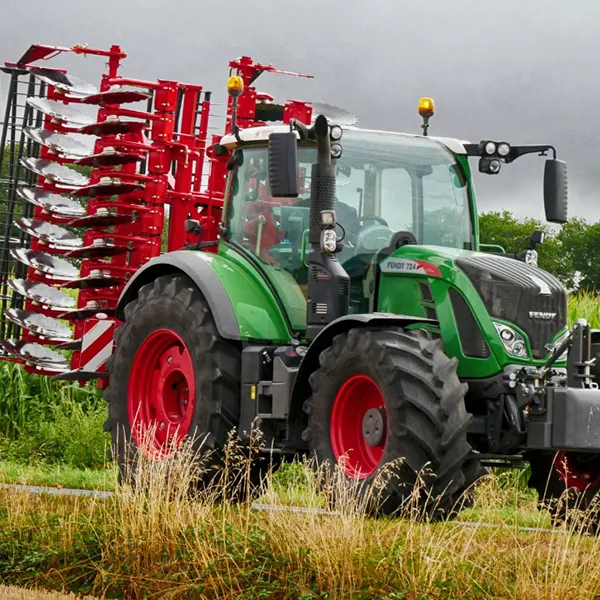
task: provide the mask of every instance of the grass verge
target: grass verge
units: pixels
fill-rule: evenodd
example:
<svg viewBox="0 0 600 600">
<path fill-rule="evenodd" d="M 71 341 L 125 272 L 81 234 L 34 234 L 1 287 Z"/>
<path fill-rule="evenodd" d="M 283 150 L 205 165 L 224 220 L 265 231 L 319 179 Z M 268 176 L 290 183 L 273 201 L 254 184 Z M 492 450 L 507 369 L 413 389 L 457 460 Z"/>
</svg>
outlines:
<svg viewBox="0 0 600 600">
<path fill-rule="evenodd" d="M 273 504 L 286 504 L 293 489 L 302 488 L 302 495 L 293 498 L 306 506 L 322 506 L 322 488 L 336 502 L 334 514 L 292 512 L 287 510 L 254 511 L 250 502 L 229 503 L 229 482 L 245 478 L 250 466 L 231 455 L 216 481 L 197 496 L 188 493 L 197 461 L 183 452 L 161 463 L 141 462 L 136 488 L 118 487 L 114 496 L 106 499 L 42 496 L 0 489 L 0 583 L 75 592 L 110 598 L 181 598 L 255 600 L 264 598 L 304 600 L 329 599 L 411 599 L 485 598 L 589 600 L 600 595 L 600 543 L 596 538 L 579 535 L 574 524 L 555 531 L 522 532 L 514 526 L 518 521 L 539 527 L 549 525 L 547 515 L 536 510 L 534 496 L 522 491 L 517 493 L 509 475 L 493 475 L 480 486 L 475 506 L 459 516 L 497 520 L 498 528 L 473 528 L 449 521 L 430 523 L 409 504 L 405 515 L 418 518 L 369 518 L 360 495 L 347 488 L 335 473 L 329 480 L 300 463 L 266 479 L 261 495 Z M 514 519 L 507 518 L 506 509 L 512 509 Z"/>
<path fill-rule="evenodd" d="M 46 464 L 42 463 L 24 464 L 22 462 L 2 461 L 0 465 L 0 483 L 76 489 L 113 491 L 116 487 L 117 477 L 117 469 L 113 466 L 103 469 L 97 469 L 79 468 L 61 464 Z"/>
</svg>

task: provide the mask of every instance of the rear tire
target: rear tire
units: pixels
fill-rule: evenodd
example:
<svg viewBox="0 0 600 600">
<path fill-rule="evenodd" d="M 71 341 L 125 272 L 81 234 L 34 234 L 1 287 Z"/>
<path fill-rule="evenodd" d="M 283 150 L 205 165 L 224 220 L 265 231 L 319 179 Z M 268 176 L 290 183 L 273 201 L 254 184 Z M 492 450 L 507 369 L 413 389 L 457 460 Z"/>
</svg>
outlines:
<svg viewBox="0 0 600 600">
<path fill-rule="evenodd" d="M 207 484 L 222 464 L 222 456 L 231 430 L 236 429 L 239 421 L 240 397 L 241 349 L 236 345 L 221 338 L 205 299 L 191 280 L 182 275 L 164 275 L 139 289 L 138 297 L 125 307 L 125 321 L 115 334 L 116 350 L 107 362 L 109 385 L 104 393 L 110 412 L 105 428 L 111 431 L 113 450 L 119 466 L 121 481 L 134 482 L 138 459 L 140 431 L 156 426 L 153 442 L 156 452 L 168 452 L 169 441 L 164 432 L 176 433 L 178 439 L 193 437 L 193 450 L 200 448 L 204 461 L 199 483 Z M 168 428 L 161 426 L 166 421 Z"/>
<path fill-rule="evenodd" d="M 471 448 L 467 441 L 467 430 L 470 420 L 464 401 L 467 386 L 459 381 L 456 372 L 457 360 L 446 357 L 439 340 L 432 341 L 421 331 L 353 329 L 335 337 L 331 346 L 320 355 L 320 367 L 311 377 L 312 396 L 304 405 L 309 420 L 304 436 L 319 463 L 328 463 L 331 471 L 344 455 L 348 463 L 340 465 L 348 480 L 363 481 L 361 494 L 369 494 L 386 464 L 399 459 L 404 460 L 399 467 L 393 467 L 394 477 L 384 477 L 385 486 L 377 507 L 377 513 L 389 515 L 401 511 L 413 494 L 418 477 L 422 478 L 422 492 L 416 500 L 421 514 L 440 519 L 463 507 L 458 502 L 481 474 L 479 462 L 470 455 Z"/>
</svg>

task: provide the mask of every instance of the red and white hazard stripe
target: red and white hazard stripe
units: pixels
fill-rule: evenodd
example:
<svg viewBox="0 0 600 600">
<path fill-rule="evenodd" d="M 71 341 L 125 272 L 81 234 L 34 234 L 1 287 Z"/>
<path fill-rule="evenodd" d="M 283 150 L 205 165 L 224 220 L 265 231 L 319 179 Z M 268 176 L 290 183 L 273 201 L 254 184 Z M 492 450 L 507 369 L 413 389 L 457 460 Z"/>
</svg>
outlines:
<svg viewBox="0 0 600 600">
<path fill-rule="evenodd" d="M 112 353 L 115 322 L 111 320 L 100 320 L 87 331 L 83 334 L 79 369 L 83 371 L 94 372 L 98 372 Z"/>
</svg>

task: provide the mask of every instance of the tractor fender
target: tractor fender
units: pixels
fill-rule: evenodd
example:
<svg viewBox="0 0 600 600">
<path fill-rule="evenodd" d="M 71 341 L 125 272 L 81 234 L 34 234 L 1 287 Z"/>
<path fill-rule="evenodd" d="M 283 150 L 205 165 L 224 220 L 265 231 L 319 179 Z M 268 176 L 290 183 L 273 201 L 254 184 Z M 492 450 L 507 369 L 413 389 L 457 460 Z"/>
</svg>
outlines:
<svg viewBox="0 0 600 600">
<path fill-rule="evenodd" d="M 178 250 L 153 258 L 140 268 L 128 282 L 122 292 L 116 308 L 116 316 L 120 321 L 124 320 L 124 312 L 125 306 L 137 297 L 138 292 L 143 286 L 161 276 L 170 274 L 183 273 L 191 279 L 205 297 L 210 309 L 220 335 L 226 339 L 237 340 L 241 339 L 239 324 L 229 295 L 225 287 L 209 263 L 188 250 Z"/>
<path fill-rule="evenodd" d="M 390 313 L 371 313 L 348 315 L 339 318 L 333 321 L 322 330 L 318 334 L 310 345 L 300 365 L 294 384 L 289 412 L 289 418 L 291 422 L 303 419 L 302 407 L 304 402 L 311 394 L 309 379 L 310 375 L 319 368 L 319 356 L 326 348 L 330 346 L 335 336 L 346 332 L 353 328 L 382 327 L 404 327 L 420 323 L 433 325 L 437 324 L 437 320 L 419 317 L 401 315 Z"/>
</svg>

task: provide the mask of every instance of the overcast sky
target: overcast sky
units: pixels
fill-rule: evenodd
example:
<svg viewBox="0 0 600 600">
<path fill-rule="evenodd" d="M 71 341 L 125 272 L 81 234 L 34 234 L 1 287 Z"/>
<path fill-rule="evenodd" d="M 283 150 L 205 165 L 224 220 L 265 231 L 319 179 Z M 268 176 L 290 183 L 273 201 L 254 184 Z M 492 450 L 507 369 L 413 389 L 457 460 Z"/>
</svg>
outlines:
<svg viewBox="0 0 600 600">
<path fill-rule="evenodd" d="M 228 61 L 244 54 L 285 69 L 313 73 L 314 79 L 300 79 L 264 74 L 257 82 L 258 89 L 275 95 L 277 99 L 315 100 L 344 107 L 359 116 L 360 126 L 418 133 L 420 121 L 416 109 L 420 96 L 433 96 L 437 106 L 430 133 L 477 141 L 486 138 L 506 140 L 511 143 L 550 143 L 557 146 L 560 158 L 569 162 L 570 215 L 600 220 L 600 134 L 598 57 L 600 53 L 600 1 L 584 0 L 568 3 L 563 0 L 410 0 L 301 0 L 273 0 L 0 0 L 0 60 L 16 60 L 32 42 L 68 46 L 81 43 L 100 48 L 119 43 L 128 55 L 121 74 L 142 79 L 164 78 L 198 83 L 215 92 L 216 99 L 223 101 Z M 480 210 L 508 208 L 520 216 L 543 217 L 542 183 L 543 159 L 533 155 L 505 167 L 499 177 L 475 176 Z M 60 57 L 50 64 L 65 67 L 73 74 L 97 83 L 102 59 L 75 57 L 69 61 Z M 0 93 L 6 94 L 8 76 L 0 74 Z"/>
</svg>

